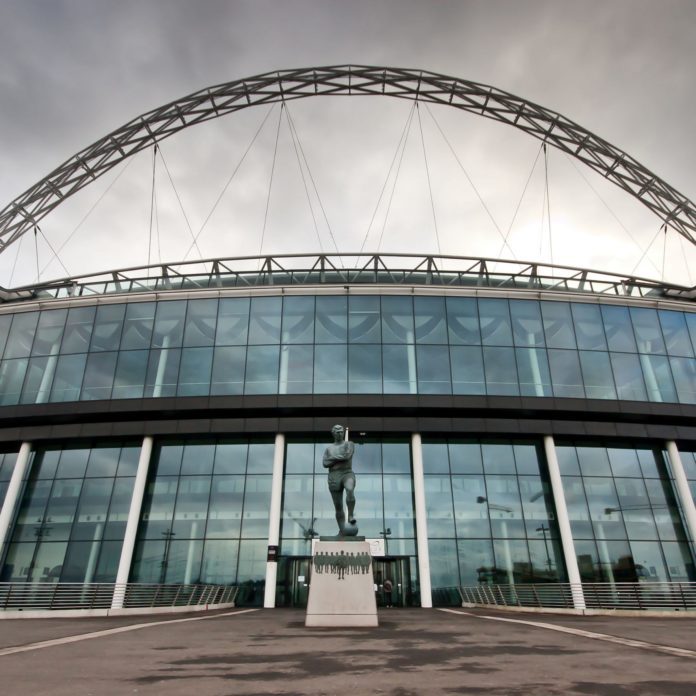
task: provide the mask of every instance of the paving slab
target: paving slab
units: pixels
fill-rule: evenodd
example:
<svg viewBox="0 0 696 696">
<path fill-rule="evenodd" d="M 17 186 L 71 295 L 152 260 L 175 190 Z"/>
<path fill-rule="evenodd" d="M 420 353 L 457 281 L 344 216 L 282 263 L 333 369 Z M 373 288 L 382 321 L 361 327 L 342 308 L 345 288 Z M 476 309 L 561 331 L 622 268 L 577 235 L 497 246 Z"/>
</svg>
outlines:
<svg viewBox="0 0 696 696">
<path fill-rule="evenodd" d="M 494 621 L 482 618 L 488 612 L 462 614 L 420 609 L 381 609 L 379 628 L 335 629 L 305 628 L 302 610 L 275 609 L 243 613 L 223 613 L 200 620 L 156 622 L 149 627 L 0 657 L 3 696 L 31 694 L 35 696 L 122 696 L 126 694 L 180 696 L 239 696 L 263 694 L 354 696 L 364 694 L 403 696 L 427 694 L 536 695 L 693 696 L 696 679 L 696 659 L 590 639 L 517 623 Z M 553 617 L 537 614 L 514 615 L 514 619 L 557 622 L 563 626 L 566 619 L 587 618 L 583 630 L 626 631 L 606 617 Z M 636 619 L 641 630 L 662 640 L 670 634 L 662 619 Z M 93 629 L 94 623 L 76 620 L 61 627 L 70 636 Z M 42 640 L 57 627 L 34 625 L 35 640 Z M 6 645 L 12 622 L 0 622 L 0 632 Z M 669 624 L 675 627 L 696 629 L 696 623 L 686 619 Z M 127 625 L 121 617 L 113 620 L 112 627 Z M 26 641 L 29 629 L 21 629 L 21 640 Z"/>
</svg>

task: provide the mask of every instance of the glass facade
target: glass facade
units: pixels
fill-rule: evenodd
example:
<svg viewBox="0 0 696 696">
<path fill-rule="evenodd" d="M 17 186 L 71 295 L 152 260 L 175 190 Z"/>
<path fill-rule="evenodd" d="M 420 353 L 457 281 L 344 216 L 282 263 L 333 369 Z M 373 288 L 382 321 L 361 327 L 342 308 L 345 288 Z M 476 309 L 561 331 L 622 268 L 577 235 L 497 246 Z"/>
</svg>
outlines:
<svg viewBox="0 0 696 696">
<path fill-rule="evenodd" d="M 680 450 L 680 456 L 685 472 L 686 477 L 688 481 L 692 496 L 696 505 L 696 451 L 688 451 Z"/>
<path fill-rule="evenodd" d="M 557 442 L 557 453 L 581 577 L 585 582 L 695 581 L 696 575 L 684 528 L 666 464 L 666 454 L 659 448 L 639 448 L 623 445 L 615 446 Z"/>
<path fill-rule="evenodd" d="M 2 582 L 115 582 L 132 494 L 140 447 L 131 443 L 97 444 L 92 447 L 54 447 L 37 449 L 33 454 L 31 468 L 0 576 Z"/>
<path fill-rule="evenodd" d="M 262 602 L 265 577 L 274 445 L 272 440 L 219 440 L 161 443 L 153 454 L 130 577 L 131 582 L 238 584 L 242 587 L 238 602 L 245 604 L 258 604 Z"/>
<path fill-rule="evenodd" d="M 342 393 L 513 395 L 696 403 L 696 313 L 588 303 L 495 298 L 361 295 L 317 296 L 306 295 L 177 300 L 84 306 L 0 315 L 0 405 L 154 397 L 216 395 Z"/>
<path fill-rule="evenodd" d="M 17 452 L 12 452 L 4 453 L 0 452 L 0 510 L 1 510 L 4 502 L 11 477 L 13 472 L 17 457 Z"/>
<path fill-rule="evenodd" d="M 538 444 L 530 441 L 499 441 L 447 439 L 439 440 L 423 439 L 424 478 L 432 588 L 434 592 L 444 588 L 481 583 L 538 583 L 567 581 L 555 513 L 543 454 Z"/>
<path fill-rule="evenodd" d="M 407 439 L 376 439 L 350 435 L 356 446 L 352 464 L 357 477 L 355 513 L 359 523 L 359 534 L 369 539 L 384 539 L 386 556 L 408 557 L 411 587 L 417 592 L 418 584 L 416 554 L 416 540 L 410 446 Z M 322 467 L 323 452 L 329 444 L 323 436 L 320 440 L 289 440 L 286 446 L 286 451 L 281 522 L 280 553 L 284 556 L 311 556 L 311 539 L 321 535 L 332 536 L 337 535 L 337 525 L 333 503 L 327 484 L 327 470 Z"/>
</svg>

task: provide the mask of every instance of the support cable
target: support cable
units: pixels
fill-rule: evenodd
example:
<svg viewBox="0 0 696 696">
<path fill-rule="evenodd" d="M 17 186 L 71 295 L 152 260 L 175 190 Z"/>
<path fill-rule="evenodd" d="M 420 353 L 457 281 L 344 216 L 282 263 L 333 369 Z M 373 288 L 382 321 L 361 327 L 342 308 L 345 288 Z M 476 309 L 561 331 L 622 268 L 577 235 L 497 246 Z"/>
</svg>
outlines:
<svg viewBox="0 0 696 696">
<path fill-rule="evenodd" d="M 268 187 L 267 197 L 264 215 L 262 231 L 259 250 L 259 257 L 262 256 L 262 253 L 270 203 L 274 174 L 277 156 L 279 137 L 283 111 L 286 105 L 282 102 L 278 120 L 274 149 Z"/>
<path fill-rule="evenodd" d="M 648 253 L 650 249 L 662 230 L 663 225 L 660 227 L 644 251 L 642 255 L 631 271 L 630 276 L 635 275 L 636 271 Z M 657 268 L 653 262 L 653 264 L 658 272 L 661 270 Z"/>
<path fill-rule="evenodd" d="M 17 246 L 17 250 L 13 264 L 8 285 L 11 289 L 18 260 L 21 248 L 23 242 L 25 237 L 22 235 Z"/>
<path fill-rule="evenodd" d="M 323 245 L 319 231 L 316 217 L 312 203 L 309 189 L 302 164 L 298 148 L 297 140 L 291 123 L 289 119 L 289 109 L 287 106 L 285 111 L 286 119 L 298 165 L 310 212 L 312 219 L 315 232 L 321 253 L 324 253 Z"/>
<path fill-rule="evenodd" d="M 604 199 L 585 175 L 582 170 L 570 156 L 564 153 L 566 157 L 575 170 L 616 221 L 629 239 L 631 243 L 635 245 L 639 252 L 643 252 L 644 250 L 608 203 Z M 660 271 L 655 264 L 650 258 L 648 260 L 658 273 Z"/>
<path fill-rule="evenodd" d="M 131 157 L 127 161 L 125 165 L 110 183 L 93 204 L 68 236 L 58 248 L 56 255 L 62 251 L 76 233 L 86 221 L 99 204 L 135 160 L 135 157 Z M 46 271 L 53 259 L 52 256 L 42 269 L 42 273 Z"/>
<path fill-rule="evenodd" d="M 40 279 L 39 262 L 38 247 L 37 232 L 38 226 L 34 225 L 34 230 L 35 249 L 36 271 L 37 274 L 36 279 L 36 283 L 38 284 Z"/>
<path fill-rule="evenodd" d="M 54 257 L 59 263 L 65 272 L 67 276 L 71 275 L 69 271 L 65 265 L 60 258 L 57 252 L 56 252 L 46 236 L 43 232 L 40 227 L 36 227 L 51 251 Z"/>
<path fill-rule="evenodd" d="M 507 246 L 513 258 L 516 258 L 513 251 L 507 242 L 507 238 L 502 231 L 489 208 L 486 204 L 481 194 L 475 185 L 471 177 L 458 156 L 447 136 L 432 112 L 429 106 L 425 104 L 426 111 L 434 123 L 443 139 L 461 170 L 465 176 L 481 204 L 484 210 L 490 219 L 499 234 L 503 240 L 503 247 Z"/>
<path fill-rule="evenodd" d="M 193 242 L 192 242 L 198 252 L 201 259 L 203 259 L 203 255 L 198 245 L 193 231 L 179 194 L 168 167 L 161 148 L 157 149 L 172 187 L 178 202 L 189 232 L 192 238 Z"/>
<path fill-rule="evenodd" d="M 151 194 L 151 204 L 149 224 L 148 252 L 147 261 L 147 266 L 151 266 L 151 255 L 152 237 L 153 219 L 155 207 L 155 194 L 156 172 L 156 166 L 158 147 L 156 142 L 153 147 L 152 175 Z"/>
<path fill-rule="evenodd" d="M 270 115 L 275 108 L 275 104 L 272 104 L 265 115 L 243 154 L 230 175 L 215 201 L 211 209 L 196 235 L 195 240 L 197 241 L 217 208 L 225 193 L 241 167 L 250 151 L 264 127 Z M 192 243 L 183 258 L 184 262 L 195 245 Z"/>
<path fill-rule="evenodd" d="M 678 234 L 682 254 L 682 258 L 684 262 L 685 267 L 690 288 L 694 286 L 694 283 L 690 273 L 689 265 L 683 243 L 683 236 Z"/>
<path fill-rule="evenodd" d="M 286 105 L 286 111 L 290 126 L 295 133 L 300 151 L 316 197 L 330 236 L 337 253 L 340 253 L 327 215 L 314 178 L 297 131 L 294 120 Z"/>
<path fill-rule="evenodd" d="M 553 252 L 553 244 L 551 220 L 550 201 L 549 178 L 548 173 L 549 169 L 548 162 L 548 154 L 546 142 L 543 142 L 544 161 L 545 169 L 545 194 L 547 218 L 548 222 L 549 241 L 551 265 L 553 266 L 554 259 Z"/>
<path fill-rule="evenodd" d="M 418 117 L 418 121 L 422 146 L 425 167 L 428 187 L 430 198 L 436 241 L 437 250 L 438 254 L 441 254 L 441 248 L 439 236 L 435 206 L 427 155 L 425 143 L 419 104 L 420 103 L 416 102 L 416 110 Z"/>
<path fill-rule="evenodd" d="M 389 199 L 378 242 L 376 252 L 380 251 L 383 238 L 386 228 L 393 200 L 395 193 L 404 156 L 415 112 L 413 108 L 410 113 L 406 131 L 402 146 L 401 151 L 392 186 Z"/>
<path fill-rule="evenodd" d="M 406 119 L 392 159 L 371 218 L 367 230 L 360 248 L 360 255 L 363 252 L 373 224 L 393 170 L 403 141 L 405 137 L 411 121 L 415 107 L 414 101 Z"/>
<path fill-rule="evenodd" d="M 497 256 L 500 257 L 506 245 L 510 250 L 514 258 L 516 258 L 507 240 L 508 240 L 515 222 L 523 200 L 525 196 L 535 170 L 540 155 L 542 151 L 542 147 L 540 145 L 534 160 L 516 207 L 505 235 L 503 240 L 503 244 L 498 252 Z"/>
</svg>

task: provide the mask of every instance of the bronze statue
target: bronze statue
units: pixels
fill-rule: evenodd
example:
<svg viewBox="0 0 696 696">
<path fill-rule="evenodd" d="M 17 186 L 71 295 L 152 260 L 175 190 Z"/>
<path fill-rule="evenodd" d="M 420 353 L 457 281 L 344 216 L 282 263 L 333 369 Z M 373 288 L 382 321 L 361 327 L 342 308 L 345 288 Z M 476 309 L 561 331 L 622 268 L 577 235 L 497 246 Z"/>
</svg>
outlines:
<svg viewBox="0 0 696 696">
<path fill-rule="evenodd" d="M 358 530 L 354 516 L 355 500 L 354 491 L 356 483 L 356 479 L 352 469 L 352 459 L 354 452 L 354 443 L 349 440 L 345 439 L 345 428 L 341 425 L 335 425 L 331 431 L 335 442 L 326 448 L 323 457 L 323 467 L 328 469 L 328 485 L 334 504 L 340 536 L 355 536 Z M 343 500 L 344 490 L 348 516 L 347 526 Z"/>
</svg>

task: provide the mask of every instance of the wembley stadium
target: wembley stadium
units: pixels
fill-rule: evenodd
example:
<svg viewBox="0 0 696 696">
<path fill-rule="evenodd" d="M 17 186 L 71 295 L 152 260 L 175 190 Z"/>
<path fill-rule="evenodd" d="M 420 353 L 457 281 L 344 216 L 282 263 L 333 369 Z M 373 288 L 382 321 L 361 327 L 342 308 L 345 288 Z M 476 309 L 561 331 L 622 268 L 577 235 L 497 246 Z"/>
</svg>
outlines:
<svg viewBox="0 0 696 696">
<path fill-rule="evenodd" d="M 466 603 L 590 609 L 686 610 L 696 608 L 696 289 L 640 276 L 535 261 L 420 253 L 301 252 L 142 265 L 0 289 L 0 610 L 112 610 L 211 605 L 306 606 L 313 539 L 335 532 L 334 511 L 320 460 L 334 424 L 343 423 L 355 443 L 356 511 L 361 534 L 371 541 L 379 602 L 425 607 Z M 17 242 L 65 200 L 127 159 L 190 126 L 252 107 L 325 96 L 379 96 L 450 107 L 509 125 L 596 172 L 642 205 L 686 243 L 695 244 L 696 206 L 623 151 L 559 114 L 493 87 L 423 71 L 377 67 L 339 66 L 274 72 L 205 89 L 141 115 L 73 156 L 0 211 L 0 252 Z M 394 584 L 390 599 L 381 590 L 387 578 Z"/>
</svg>

